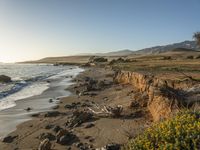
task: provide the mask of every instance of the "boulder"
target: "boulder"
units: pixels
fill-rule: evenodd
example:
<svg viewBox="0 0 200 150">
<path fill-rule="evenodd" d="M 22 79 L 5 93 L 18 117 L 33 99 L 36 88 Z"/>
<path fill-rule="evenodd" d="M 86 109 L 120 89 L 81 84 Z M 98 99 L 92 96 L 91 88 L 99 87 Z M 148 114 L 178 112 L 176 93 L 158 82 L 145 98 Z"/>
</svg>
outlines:
<svg viewBox="0 0 200 150">
<path fill-rule="evenodd" d="M 0 76 L 0 83 L 8 83 L 12 81 L 10 77 L 9 76 L 1 75 Z"/>
<path fill-rule="evenodd" d="M 31 111 L 33 109 L 29 107 L 24 110 L 28 111 Z"/>
<path fill-rule="evenodd" d="M 108 150 L 120 150 L 120 145 L 118 144 L 109 144 L 105 146 L 105 149 Z"/>
<path fill-rule="evenodd" d="M 51 150 L 51 144 L 49 140 L 50 139 L 46 139 L 42 141 L 39 146 L 38 150 Z"/>
<path fill-rule="evenodd" d="M 77 110 L 73 112 L 73 114 L 72 118 L 69 122 L 68 126 L 71 127 L 76 127 L 82 124 L 83 123 L 88 121 L 92 119 L 93 118 L 93 114 L 87 111 L 79 111 Z"/>
<path fill-rule="evenodd" d="M 13 140 L 19 136 L 5 136 L 7 137 L 3 138 L 2 142 L 7 143 L 13 143 L 11 142 L 15 141 Z"/>
<path fill-rule="evenodd" d="M 71 137 L 67 135 L 63 135 L 65 136 L 60 137 L 59 142 L 61 145 L 66 145 L 71 141 Z"/>
<path fill-rule="evenodd" d="M 59 144 L 60 140 L 60 138 L 63 136 L 68 134 L 69 132 L 68 131 L 64 129 L 60 129 L 56 134 L 56 140 Z"/>
<path fill-rule="evenodd" d="M 41 140 L 47 139 L 51 140 L 55 140 L 55 136 L 53 134 L 49 133 L 41 133 L 38 138 Z"/>
<path fill-rule="evenodd" d="M 55 117 L 61 114 L 60 113 L 59 111 L 49 111 L 51 112 L 47 112 L 44 116 L 45 117 Z"/>
<path fill-rule="evenodd" d="M 64 129 L 62 129 L 58 131 L 56 135 L 56 142 L 62 145 L 66 145 L 71 143 L 75 138 L 76 136 L 70 132 Z"/>
<path fill-rule="evenodd" d="M 60 126 L 55 126 L 52 130 L 57 133 L 58 131 L 62 129 Z"/>
</svg>

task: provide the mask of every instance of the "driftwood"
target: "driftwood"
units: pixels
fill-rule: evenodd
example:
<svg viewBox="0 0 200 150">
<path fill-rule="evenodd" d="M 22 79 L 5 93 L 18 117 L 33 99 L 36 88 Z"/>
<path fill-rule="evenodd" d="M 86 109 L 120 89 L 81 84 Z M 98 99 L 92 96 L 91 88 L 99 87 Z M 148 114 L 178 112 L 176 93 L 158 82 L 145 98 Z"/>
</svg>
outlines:
<svg viewBox="0 0 200 150">
<path fill-rule="evenodd" d="M 110 117 L 108 116 L 116 117 L 120 117 L 123 110 L 123 107 L 120 105 L 119 105 L 115 107 L 112 107 L 108 106 L 110 107 L 103 106 L 101 109 L 101 107 L 97 105 L 93 105 L 96 107 L 97 111 L 93 110 L 95 109 L 89 108 L 88 107 L 89 111 L 90 111 L 94 114 L 100 116 L 105 116 Z"/>
</svg>

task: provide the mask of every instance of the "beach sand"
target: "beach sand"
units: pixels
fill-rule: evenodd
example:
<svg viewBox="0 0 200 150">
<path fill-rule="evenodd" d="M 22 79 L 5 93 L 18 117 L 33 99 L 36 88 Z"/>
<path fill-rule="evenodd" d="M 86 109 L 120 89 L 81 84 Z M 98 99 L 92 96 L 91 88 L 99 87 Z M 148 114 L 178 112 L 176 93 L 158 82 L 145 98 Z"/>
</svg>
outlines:
<svg viewBox="0 0 200 150">
<path fill-rule="evenodd" d="M 85 69 L 87 70 L 77 76 L 75 80 L 75 84 L 70 86 L 68 89 L 73 93 L 69 96 L 61 98 L 57 108 L 53 108 L 58 114 L 51 116 L 47 116 L 48 112 L 44 112 L 46 110 L 42 108 L 43 112 L 42 112 L 35 116 L 30 120 L 17 125 L 17 129 L 8 135 L 13 139 L 8 143 L 4 142 L 0 142 L 1 149 L 8 150 L 12 150 L 16 149 L 23 150 L 37 150 L 42 140 L 40 135 L 48 133 L 53 136 L 50 141 L 54 150 L 79 149 L 93 149 L 100 148 L 108 144 L 114 143 L 119 145 L 126 143 L 128 139 L 135 136 L 152 123 L 152 119 L 147 110 L 143 108 L 141 109 L 130 109 L 129 106 L 132 99 L 133 87 L 130 85 L 121 85 L 113 83 L 113 72 L 109 69 L 93 67 Z M 123 112 L 121 117 L 115 118 L 108 116 L 102 116 L 96 115 L 91 119 L 83 122 L 77 126 L 69 127 L 68 125 L 75 111 L 85 112 L 92 105 L 101 107 L 108 106 L 114 107 L 118 105 L 123 106 Z M 85 87 L 84 82 L 88 77 L 98 81 L 103 81 L 109 83 L 104 87 L 94 91 L 90 91 L 84 94 L 80 93 Z M 56 133 L 54 129 L 57 126 L 71 132 L 75 137 L 66 144 L 60 144 L 55 140 Z M 20 109 L 25 108 L 30 105 L 36 109 L 45 106 L 45 102 L 38 103 L 35 101 L 42 101 L 42 98 L 36 97 L 30 99 L 30 103 L 23 106 L 23 101 L 18 101 L 17 105 Z M 56 97 L 56 92 L 53 88 L 46 91 L 46 95 L 50 97 Z M 25 118 L 15 117 L 15 121 L 22 121 L 19 119 L 30 119 L 29 117 Z M 76 106 L 71 109 L 66 108 L 66 106 L 72 106 L 73 102 Z M 61 92 L 59 88 L 57 92 Z M 28 113 L 35 113 L 34 111 Z"/>
</svg>

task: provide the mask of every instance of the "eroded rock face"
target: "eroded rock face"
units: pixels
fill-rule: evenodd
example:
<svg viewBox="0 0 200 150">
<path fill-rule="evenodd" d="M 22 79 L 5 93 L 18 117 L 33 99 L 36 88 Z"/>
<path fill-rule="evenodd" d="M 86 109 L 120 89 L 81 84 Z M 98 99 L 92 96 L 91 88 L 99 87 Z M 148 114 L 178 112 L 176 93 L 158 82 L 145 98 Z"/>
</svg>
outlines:
<svg viewBox="0 0 200 150">
<path fill-rule="evenodd" d="M 7 83 L 11 82 L 11 78 L 7 76 L 4 75 L 0 75 L 0 83 Z"/>
<path fill-rule="evenodd" d="M 154 120 L 154 121 L 158 121 L 162 119 L 170 117 L 173 113 L 178 111 L 178 101 L 180 97 L 178 96 L 178 92 L 171 87 L 169 87 L 168 83 L 165 81 L 160 80 L 149 75 L 150 76 L 141 73 L 124 71 L 122 72 L 120 71 L 115 74 L 114 81 L 118 83 L 127 84 L 132 84 L 134 88 L 138 90 L 142 93 L 146 92 L 148 97 L 147 100 L 147 106 Z"/>
</svg>

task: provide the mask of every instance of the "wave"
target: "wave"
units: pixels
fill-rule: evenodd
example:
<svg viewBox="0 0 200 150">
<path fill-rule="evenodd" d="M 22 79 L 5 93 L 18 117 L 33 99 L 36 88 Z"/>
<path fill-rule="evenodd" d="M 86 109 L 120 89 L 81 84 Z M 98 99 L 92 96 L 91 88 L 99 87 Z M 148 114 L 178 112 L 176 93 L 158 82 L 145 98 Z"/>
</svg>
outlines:
<svg viewBox="0 0 200 150">
<path fill-rule="evenodd" d="M 64 82 L 67 82 L 71 80 L 71 77 L 74 77 L 84 70 L 78 67 L 76 69 L 76 67 L 72 69 L 68 69 L 59 73 L 49 75 L 39 76 L 33 78 L 22 80 L 14 81 L 12 84 L 11 82 L 9 87 L 8 84 L 6 89 L 0 91 L 0 111 L 6 109 L 16 106 L 16 105 L 15 101 L 38 95 L 42 94 L 43 92 L 49 88 L 49 83 L 46 81 L 63 77 L 70 77 L 70 79 Z M 65 83 L 66 85 L 68 84 L 66 83 Z"/>
</svg>

